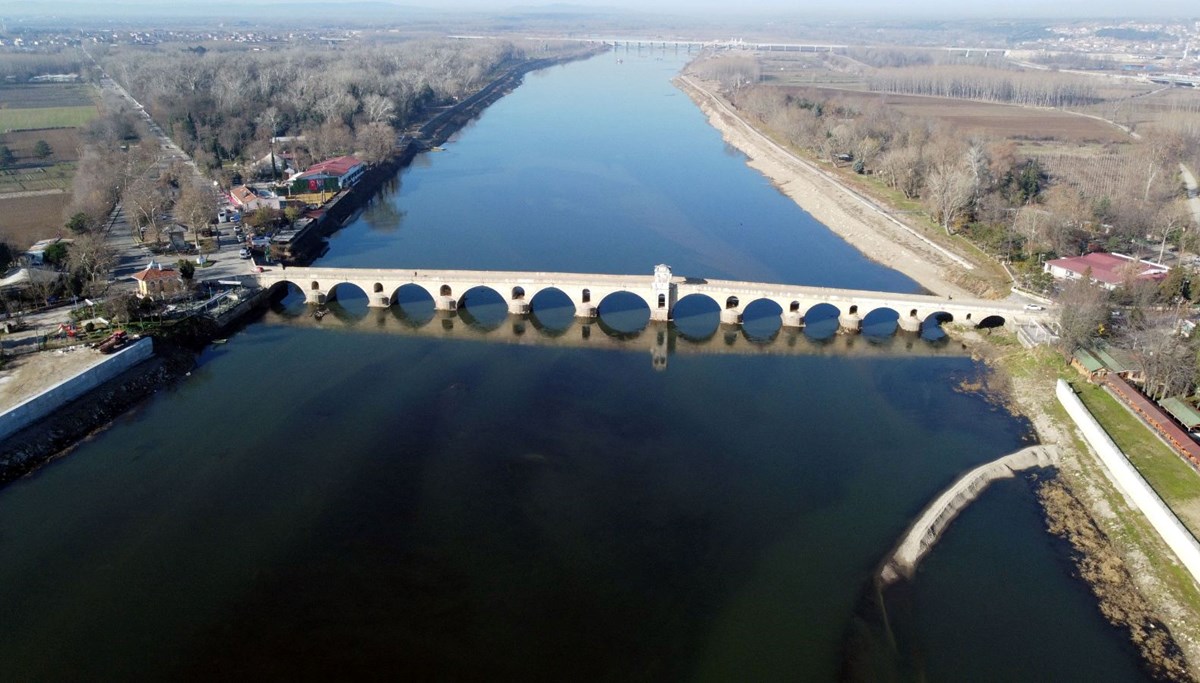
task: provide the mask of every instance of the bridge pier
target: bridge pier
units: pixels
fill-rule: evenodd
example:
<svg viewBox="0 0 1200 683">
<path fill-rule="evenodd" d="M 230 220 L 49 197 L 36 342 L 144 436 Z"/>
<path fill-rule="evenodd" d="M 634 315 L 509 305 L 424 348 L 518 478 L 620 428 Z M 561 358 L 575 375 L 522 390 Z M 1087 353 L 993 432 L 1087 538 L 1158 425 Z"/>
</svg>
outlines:
<svg viewBox="0 0 1200 683">
<path fill-rule="evenodd" d="M 388 296 L 368 296 L 368 308 L 386 308 L 390 306 L 391 302 Z"/>
<path fill-rule="evenodd" d="M 457 311 L 457 300 L 451 296 L 445 295 L 435 298 L 435 310 L 440 311 L 448 311 L 450 312 Z"/>
<path fill-rule="evenodd" d="M 798 311 L 784 311 L 781 316 L 782 322 L 782 327 L 789 328 L 802 328 L 804 325 L 804 314 Z"/>
<path fill-rule="evenodd" d="M 743 320 L 742 313 L 738 308 L 725 308 L 720 311 L 720 323 L 723 325 L 741 325 Z"/>
<path fill-rule="evenodd" d="M 593 320 L 598 317 L 597 307 L 589 302 L 584 302 L 582 303 L 577 303 L 576 306 L 575 318 L 582 320 Z"/>
<path fill-rule="evenodd" d="M 513 299 L 508 302 L 508 315 L 521 317 L 528 316 L 532 310 L 529 302 L 523 299 Z"/>
<path fill-rule="evenodd" d="M 861 332 L 862 318 L 855 312 L 839 315 L 838 319 L 840 332 L 851 333 L 857 333 Z"/>
<path fill-rule="evenodd" d="M 919 332 L 921 327 L 922 321 L 916 315 L 914 310 L 909 316 L 900 316 L 897 322 L 900 329 L 906 332 Z"/>
<path fill-rule="evenodd" d="M 326 303 L 326 294 L 319 290 L 307 290 L 305 292 L 306 304 L 313 305 L 321 305 Z"/>
</svg>

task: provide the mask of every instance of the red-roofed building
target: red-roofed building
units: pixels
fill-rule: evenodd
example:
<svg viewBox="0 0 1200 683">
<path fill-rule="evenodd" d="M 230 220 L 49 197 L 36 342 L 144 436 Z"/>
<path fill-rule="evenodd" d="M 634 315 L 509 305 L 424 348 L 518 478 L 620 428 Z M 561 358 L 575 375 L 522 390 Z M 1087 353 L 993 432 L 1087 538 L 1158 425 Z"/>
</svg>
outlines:
<svg viewBox="0 0 1200 683">
<path fill-rule="evenodd" d="M 179 276 L 179 273 L 156 262 L 152 261 L 145 269 L 131 276 L 138 282 L 138 296 L 141 298 L 157 296 L 164 296 L 176 293 L 183 289 L 183 283 Z"/>
<path fill-rule="evenodd" d="M 357 182 L 365 170 L 365 164 L 353 156 L 341 156 L 315 164 L 293 179 L 294 188 L 297 183 L 301 183 L 301 191 L 310 191 L 315 192 L 329 189 L 328 185 L 330 181 L 336 182 L 336 189 L 345 189 Z"/>
<path fill-rule="evenodd" d="M 1044 266 L 1044 271 L 1061 280 L 1075 280 L 1083 278 L 1090 270 L 1091 281 L 1102 286 L 1106 289 L 1112 290 L 1130 280 L 1162 281 L 1169 271 L 1169 267 L 1146 260 L 1140 260 L 1121 254 L 1097 252 L 1078 257 L 1063 258 L 1047 261 Z"/>
</svg>

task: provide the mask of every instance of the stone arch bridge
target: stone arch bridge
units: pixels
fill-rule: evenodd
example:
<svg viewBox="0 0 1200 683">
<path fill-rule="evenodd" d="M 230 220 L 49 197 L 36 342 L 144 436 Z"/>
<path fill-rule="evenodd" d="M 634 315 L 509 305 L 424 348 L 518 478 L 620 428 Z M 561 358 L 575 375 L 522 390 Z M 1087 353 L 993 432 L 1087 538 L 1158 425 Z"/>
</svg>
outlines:
<svg viewBox="0 0 1200 683">
<path fill-rule="evenodd" d="M 544 290 L 557 289 L 573 302 L 577 319 L 597 318 L 599 303 L 615 293 L 626 292 L 641 298 L 649 308 L 651 321 L 672 321 L 676 303 L 689 296 L 707 297 L 718 305 L 722 324 L 739 325 L 747 305 L 765 299 L 780 307 L 783 327 L 803 327 L 808 312 L 823 303 L 835 307 L 842 331 L 858 332 L 865 316 L 878 309 L 889 309 L 898 314 L 898 328 L 916 332 L 931 315 L 940 323 L 953 322 L 960 325 L 994 327 L 1008 323 L 1050 318 L 1050 311 L 1027 309 L 1017 302 L 976 299 L 951 299 L 937 296 L 693 278 L 675 276 L 667 265 L 658 265 L 652 275 L 624 275 L 534 272 L 303 267 L 267 269 L 249 276 L 261 287 L 272 288 L 289 282 L 301 290 L 310 304 L 322 304 L 337 298 L 337 292 L 355 288 L 366 294 L 370 307 L 391 307 L 401 286 L 416 285 L 430 294 L 438 311 L 456 311 L 466 292 L 483 287 L 497 292 L 507 303 L 510 315 L 530 315 L 532 299 Z"/>
</svg>

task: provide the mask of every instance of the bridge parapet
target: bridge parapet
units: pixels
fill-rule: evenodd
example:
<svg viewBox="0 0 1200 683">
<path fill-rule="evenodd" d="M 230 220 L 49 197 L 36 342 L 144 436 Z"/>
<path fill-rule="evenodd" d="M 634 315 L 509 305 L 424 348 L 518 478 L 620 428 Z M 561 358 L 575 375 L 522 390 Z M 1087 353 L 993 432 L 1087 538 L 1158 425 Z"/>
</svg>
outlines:
<svg viewBox="0 0 1200 683">
<path fill-rule="evenodd" d="M 247 276 L 268 288 L 287 282 L 302 290 L 309 304 L 322 304 L 336 297 L 338 290 L 348 286 L 363 291 L 373 309 L 392 306 L 399 288 L 414 285 L 427 291 L 438 310 L 453 311 L 463 304 L 465 294 L 477 288 L 490 288 L 503 298 L 511 315 L 520 316 L 531 314 L 533 298 L 546 289 L 556 289 L 568 296 L 579 318 L 596 318 L 600 302 L 618 292 L 627 292 L 641 298 L 649 309 L 651 320 L 672 320 L 677 302 L 689 296 L 704 296 L 717 304 L 722 324 L 740 325 L 747 306 L 758 301 L 770 301 L 779 307 L 782 326 L 802 327 L 809 312 L 822 304 L 834 307 L 843 329 L 857 332 L 867 314 L 883 308 L 896 312 L 900 329 L 915 331 L 933 315 L 941 322 L 969 325 L 1052 319 L 1052 310 L 1028 310 L 1018 303 L 978 299 L 951 299 L 930 295 L 895 293 L 766 283 L 686 278 L 673 275 L 667 266 L 658 266 L 653 276 L 540 272 L 425 270 L 311 267 L 267 270 Z"/>
</svg>

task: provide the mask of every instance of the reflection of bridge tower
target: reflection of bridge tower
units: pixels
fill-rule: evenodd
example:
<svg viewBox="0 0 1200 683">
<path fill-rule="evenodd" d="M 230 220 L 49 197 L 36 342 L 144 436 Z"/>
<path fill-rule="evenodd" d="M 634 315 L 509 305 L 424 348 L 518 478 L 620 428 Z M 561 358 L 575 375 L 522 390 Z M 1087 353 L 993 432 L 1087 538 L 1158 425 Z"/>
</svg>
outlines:
<svg viewBox="0 0 1200 683">
<path fill-rule="evenodd" d="M 667 368 L 668 358 L 671 352 L 671 337 L 669 325 L 663 322 L 652 322 L 650 325 L 654 333 L 653 342 L 651 349 L 653 370 L 662 371 Z"/>
<path fill-rule="evenodd" d="M 670 266 L 663 264 L 655 265 L 653 288 L 652 286 L 653 298 L 650 319 L 654 321 L 670 321 L 673 317 L 673 312 L 677 299 L 677 286 L 672 281 L 672 271 Z"/>
</svg>

